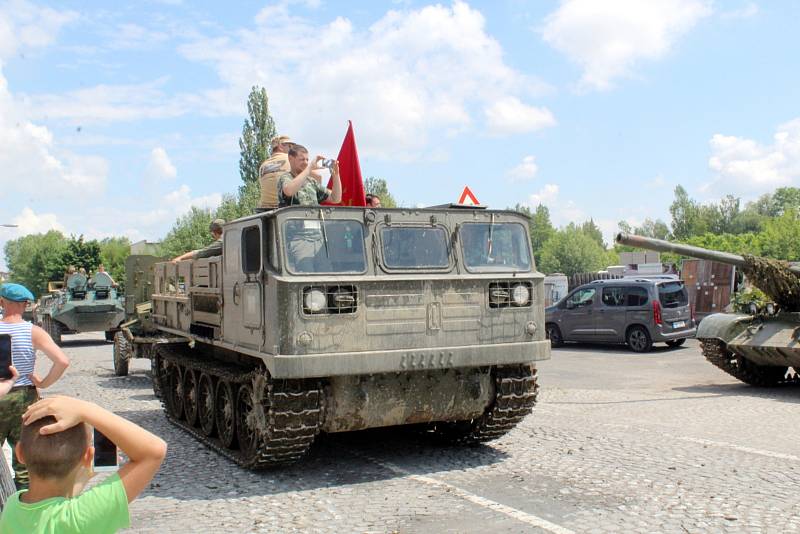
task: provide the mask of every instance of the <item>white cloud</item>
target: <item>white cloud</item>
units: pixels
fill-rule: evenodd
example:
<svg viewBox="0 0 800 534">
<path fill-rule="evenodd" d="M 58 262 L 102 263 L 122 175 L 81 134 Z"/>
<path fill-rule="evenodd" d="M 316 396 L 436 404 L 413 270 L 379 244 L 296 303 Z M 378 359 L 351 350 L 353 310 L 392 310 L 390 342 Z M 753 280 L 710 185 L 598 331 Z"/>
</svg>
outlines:
<svg viewBox="0 0 800 534">
<path fill-rule="evenodd" d="M 36 214 L 30 207 L 26 207 L 13 219 L 13 223 L 17 225 L 16 234 L 18 236 L 40 233 L 45 233 L 50 230 L 58 230 L 63 232 L 65 230 L 55 214 L 51 213 Z"/>
<path fill-rule="evenodd" d="M 661 175 L 657 175 L 651 180 L 645 184 L 647 187 L 655 189 L 662 188 L 667 185 L 665 178 Z"/>
<path fill-rule="evenodd" d="M 757 4 L 753 2 L 749 2 L 749 3 L 742 7 L 738 9 L 727 11 L 720 13 L 720 17 L 724 19 L 740 19 L 751 18 L 759 13 L 759 8 Z"/>
<path fill-rule="evenodd" d="M 0 67 L 5 60 L 17 53 L 45 47 L 53 42 L 62 26 L 77 19 L 78 15 L 72 11 L 60 11 L 55 9 L 40 7 L 24 0 L 11 0 L 0 6 Z"/>
<path fill-rule="evenodd" d="M 527 105 L 514 96 L 508 96 L 491 103 L 485 110 L 489 133 L 496 135 L 510 135 L 530 132 L 555 125 L 556 121 L 551 112 L 545 108 L 539 108 Z"/>
<path fill-rule="evenodd" d="M 52 133 L 45 127 L 34 124 L 20 109 L 14 97 L 8 90 L 7 83 L 0 66 L 0 169 L 0 185 L 6 194 L 17 192 L 34 192 L 40 197 L 61 198 L 59 197 L 81 195 L 87 188 L 96 192 L 102 192 L 105 187 L 108 165 L 104 158 L 80 155 L 64 150 L 54 141 Z"/>
<path fill-rule="evenodd" d="M 554 201 L 558 198 L 559 190 L 559 186 L 555 184 L 545 184 L 538 192 L 530 195 L 528 202 L 529 205 L 534 208 L 538 205 L 541 204 L 545 205 L 549 207 L 553 207 Z"/>
<path fill-rule="evenodd" d="M 164 148 L 160 147 L 156 147 L 151 151 L 150 158 L 148 165 L 147 173 L 149 177 L 156 180 L 167 179 L 174 179 L 177 175 L 177 169 L 172 163 Z"/>
<path fill-rule="evenodd" d="M 536 175 L 538 171 L 538 166 L 535 160 L 535 156 L 530 155 L 524 157 L 521 163 L 516 166 L 507 173 L 511 177 L 512 181 L 521 181 L 532 180 Z"/>
<path fill-rule="evenodd" d="M 743 193 L 748 196 L 754 196 L 781 186 L 800 185 L 800 117 L 777 127 L 772 144 L 764 145 L 752 139 L 720 134 L 715 134 L 710 141 L 711 155 L 709 159 L 709 168 L 717 174 L 716 180 L 705 186 L 705 191 L 713 191 L 716 185 L 725 185 L 726 192 Z"/>
<path fill-rule="evenodd" d="M 340 17 L 325 24 L 313 23 L 292 13 L 285 3 L 264 7 L 255 20 L 255 27 L 228 36 L 200 38 L 180 48 L 187 59 L 212 64 L 224 85 L 187 101 L 210 112 L 241 115 L 243 103 L 252 84 L 269 86 L 271 111 L 280 124 L 292 124 L 291 135 L 317 150 L 336 150 L 349 118 L 353 120 L 362 154 L 397 159 L 426 157 L 432 131 L 446 131 L 453 134 L 480 127 L 479 120 L 496 133 L 514 133 L 543 127 L 555 122 L 549 112 L 524 102 L 542 93 L 542 84 L 506 65 L 500 44 L 487 33 L 482 14 L 459 0 L 450 6 L 432 5 L 416 10 L 391 10 L 366 30 L 356 29 L 350 20 Z M 509 117 L 508 109 L 522 112 L 523 118 Z"/>
<path fill-rule="evenodd" d="M 109 46 L 113 49 L 147 49 L 165 41 L 170 37 L 167 33 L 147 28 L 137 24 L 129 23 L 124 23 L 116 26 L 108 35 L 110 39 Z"/>
<path fill-rule="evenodd" d="M 103 122 L 120 121 L 130 121 L 178 117 L 191 109 L 185 97 L 180 96 L 168 97 L 163 89 L 168 79 L 163 77 L 158 79 L 143 83 L 126 85 L 100 85 L 59 94 L 28 95 L 22 98 L 28 115 L 34 119 L 63 120 L 78 125 Z"/>
<path fill-rule="evenodd" d="M 605 90 L 611 87 L 615 79 L 632 75 L 633 67 L 642 60 L 657 60 L 666 55 L 679 38 L 712 12 L 710 0 L 605 0 L 562 0 L 560 7 L 546 18 L 541 34 L 546 42 L 583 68 L 583 73 L 580 84 L 582 88 Z"/>
</svg>

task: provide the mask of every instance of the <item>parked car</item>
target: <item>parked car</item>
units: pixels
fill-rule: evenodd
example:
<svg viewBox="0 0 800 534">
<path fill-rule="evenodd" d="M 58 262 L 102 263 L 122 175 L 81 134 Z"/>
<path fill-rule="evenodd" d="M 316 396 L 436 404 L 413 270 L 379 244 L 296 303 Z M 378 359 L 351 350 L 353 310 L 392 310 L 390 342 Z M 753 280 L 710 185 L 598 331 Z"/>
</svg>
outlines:
<svg viewBox="0 0 800 534">
<path fill-rule="evenodd" d="M 626 343 L 634 352 L 646 352 L 650 350 L 654 342 L 663 342 L 672 347 L 679 347 L 688 338 L 695 337 L 696 325 L 683 281 L 666 279 L 636 279 L 599 280 L 579 286 L 556 304 L 546 309 L 546 333 L 554 347 L 568 341 L 610 343 Z"/>
</svg>

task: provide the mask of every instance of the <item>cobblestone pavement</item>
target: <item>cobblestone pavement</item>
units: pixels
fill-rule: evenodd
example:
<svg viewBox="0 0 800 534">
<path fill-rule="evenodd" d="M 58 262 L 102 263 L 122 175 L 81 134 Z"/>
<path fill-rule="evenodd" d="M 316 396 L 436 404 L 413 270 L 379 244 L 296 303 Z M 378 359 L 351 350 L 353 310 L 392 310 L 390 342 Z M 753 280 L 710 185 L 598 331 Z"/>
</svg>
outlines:
<svg viewBox="0 0 800 534">
<path fill-rule="evenodd" d="M 63 393 L 95 401 L 164 437 L 170 446 L 167 460 L 148 491 L 132 505 L 132 531 L 164 534 L 175 532 L 592 532 L 800 532 L 800 431 L 797 424 L 800 411 L 800 386 L 760 390 L 740 384 L 704 361 L 695 341 L 678 350 L 659 349 L 648 355 L 633 354 L 622 348 L 575 346 L 553 351 L 553 359 L 540 365 L 541 396 L 537 409 L 516 430 L 494 443 L 476 448 L 443 448 L 432 445 L 410 431 L 392 430 L 323 436 L 305 461 L 293 467 L 253 474 L 208 450 L 167 422 L 149 384 L 148 360 L 133 360 L 129 377 L 113 376 L 110 347 L 96 335 L 66 336 L 65 348 L 73 363 L 65 377 L 47 393 Z"/>
</svg>

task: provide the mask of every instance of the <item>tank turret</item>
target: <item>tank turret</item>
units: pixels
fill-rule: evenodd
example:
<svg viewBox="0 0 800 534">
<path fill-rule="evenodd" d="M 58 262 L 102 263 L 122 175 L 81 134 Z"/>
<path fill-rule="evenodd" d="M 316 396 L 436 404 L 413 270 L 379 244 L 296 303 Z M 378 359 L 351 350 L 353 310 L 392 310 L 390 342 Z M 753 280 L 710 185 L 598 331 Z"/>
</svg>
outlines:
<svg viewBox="0 0 800 534">
<path fill-rule="evenodd" d="M 619 233 L 616 237 L 616 243 L 662 252 L 669 252 L 696 258 L 734 265 L 743 271 L 752 284 L 760 289 L 785 311 L 800 311 L 800 266 L 792 266 L 784 261 L 749 255 L 739 255 L 725 252 L 710 250 L 704 248 L 624 233 Z"/>
<path fill-rule="evenodd" d="M 749 255 L 739 255 L 634 235 L 621 233 L 616 236 L 616 243 L 663 252 L 670 252 L 691 257 L 735 265 L 742 270 L 749 280 L 780 307 L 764 314 L 716 313 L 704 318 L 698 327 L 696 337 L 700 340 L 703 354 L 708 361 L 730 375 L 750 385 L 765 387 L 798 382 L 797 372 L 800 367 L 800 349 L 797 344 L 800 327 L 800 267 L 790 265 L 786 262 Z"/>
</svg>

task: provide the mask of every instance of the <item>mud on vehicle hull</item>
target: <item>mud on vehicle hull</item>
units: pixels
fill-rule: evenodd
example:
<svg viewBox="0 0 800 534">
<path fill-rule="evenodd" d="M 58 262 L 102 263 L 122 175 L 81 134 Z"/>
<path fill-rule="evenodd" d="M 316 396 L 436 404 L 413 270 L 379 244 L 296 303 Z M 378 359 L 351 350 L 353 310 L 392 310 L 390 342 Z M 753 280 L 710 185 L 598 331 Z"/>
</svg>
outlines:
<svg viewBox="0 0 800 534">
<path fill-rule="evenodd" d="M 395 425 L 427 423 L 428 432 L 439 441 L 451 444 L 475 444 L 499 438 L 516 426 L 535 406 L 538 392 L 536 369 L 529 365 L 413 372 L 401 374 L 347 376 L 347 383 L 336 384 L 337 378 L 273 379 L 263 365 L 225 362 L 198 355 L 198 351 L 179 345 L 162 345 L 157 348 L 154 363 L 154 387 L 159 390 L 168 419 L 209 447 L 246 468 L 260 469 L 292 463 L 302 458 L 320 432 L 340 432 Z M 436 398 L 429 398 L 433 382 L 438 384 Z M 442 391 L 451 397 L 449 403 L 442 402 Z M 390 399 L 395 410 L 385 411 Z"/>
</svg>

